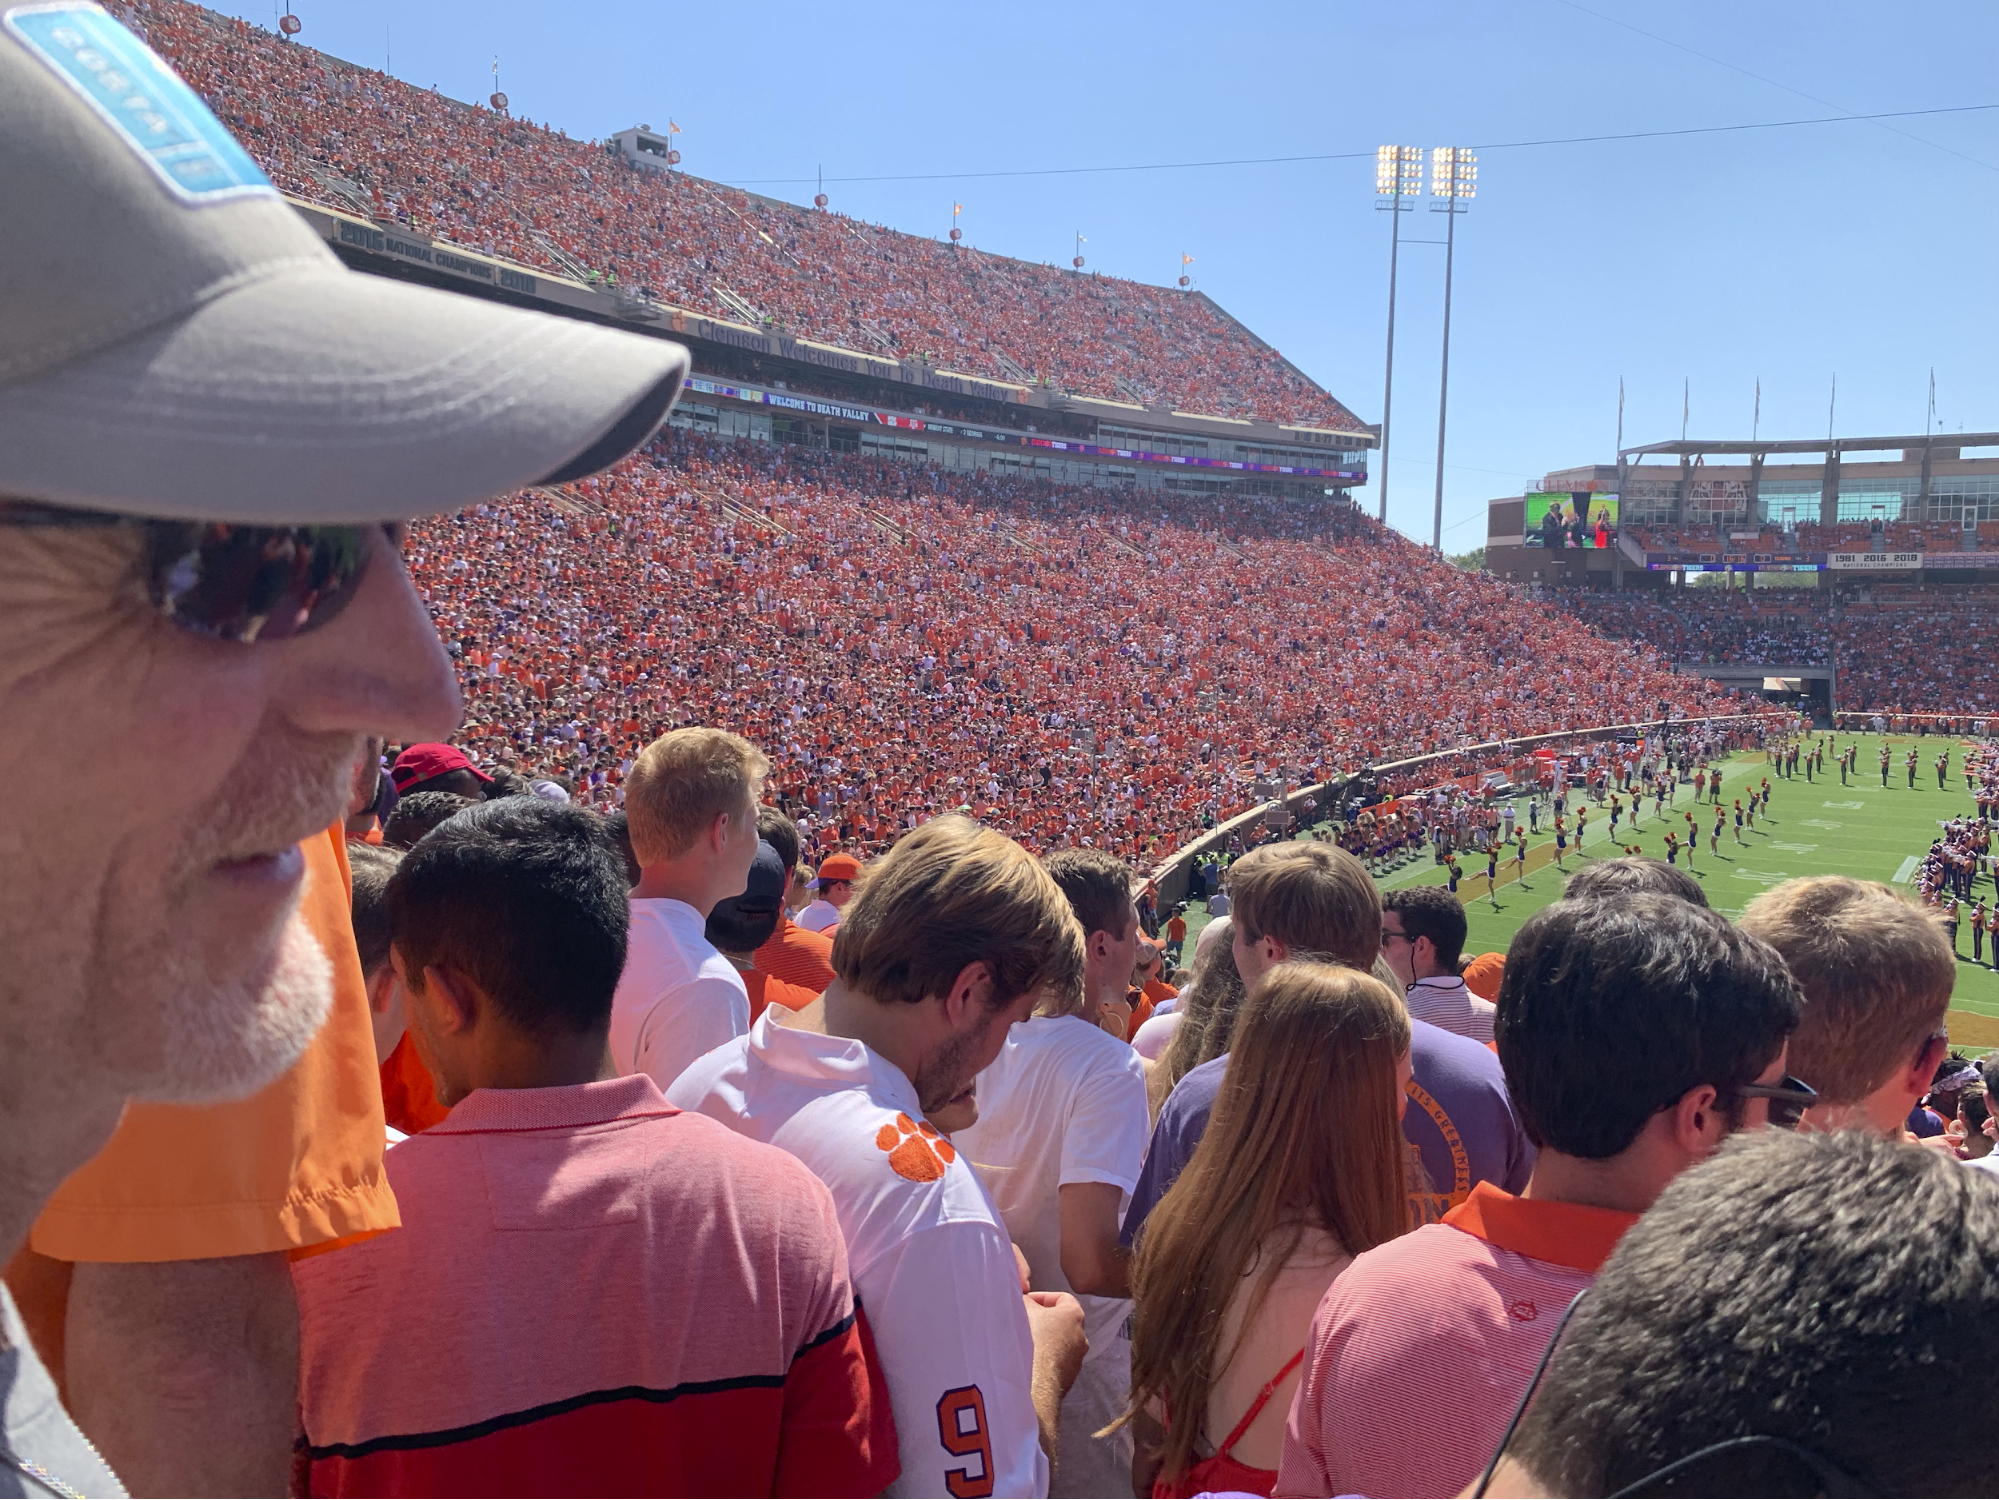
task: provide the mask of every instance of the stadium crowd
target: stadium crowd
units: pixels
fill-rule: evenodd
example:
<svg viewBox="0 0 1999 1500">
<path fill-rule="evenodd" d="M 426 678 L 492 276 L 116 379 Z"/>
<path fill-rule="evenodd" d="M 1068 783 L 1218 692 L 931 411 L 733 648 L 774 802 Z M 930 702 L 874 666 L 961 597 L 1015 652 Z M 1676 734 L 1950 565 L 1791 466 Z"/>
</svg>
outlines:
<svg viewBox="0 0 1999 1500">
<path fill-rule="evenodd" d="M 1019 369 L 1068 391 L 1230 416 L 1358 431 L 1358 419 L 1203 297 L 997 256 L 754 195 L 680 173 L 646 171 L 597 145 L 403 83 L 178 0 L 132 0 L 113 6 L 186 76 L 286 192 L 350 212 L 358 205 L 328 181 L 328 173 L 357 186 L 370 213 L 554 275 L 572 275 L 578 266 L 666 302 L 739 323 L 746 314 L 722 290 L 790 333 L 1019 385 Z"/>
<path fill-rule="evenodd" d="M 1580 588 L 1546 589 L 1547 596 L 1606 634 L 1644 642 L 1670 660 L 1685 663 L 1765 662 L 1774 665 L 1835 665 L 1841 711 L 1890 714 L 1979 715 L 1999 702 L 1989 698 L 1984 663 L 1999 646 L 1999 591 L 1988 585 L 1876 585 L 1837 597 L 1817 590 L 1692 588 L 1658 593 Z"/>
<path fill-rule="evenodd" d="M 674 346 L 349 273 L 228 155 L 218 128 L 103 11 L 20 6 L 0 30 L 0 182 L 32 183 L 37 207 L 0 238 L 0 771 L 19 787 L 48 781 L 52 745 L 87 747 L 89 795 L 17 796 L 0 860 L 0 1495 L 1234 1495 L 1985 1494 L 1997 1489 L 1999 1198 L 1988 1098 L 1999 1066 L 1948 1052 L 1954 958 L 1936 917 L 1882 885 L 1833 876 L 1778 882 L 1729 922 L 1686 871 L 1636 857 L 1592 861 L 1498 953 L 1468 955 L 1464 908 L 1439 887 L 1383 891 L 1352 854 L 1315 840 L 1272 841 L 1232 859 L 1184 990 L 1161 978 L 1155 901 L 1078 785 L 960 813 L 905 760 L 906 827 L 810 865 L 793 818 L 894 730 L 969 757 L 1066 672 L 1142 787 L 1149 715 L 1243 762 L 1295 722 L 1323 725 L 1327 747 L 1608 710 L 1656 660 L 1375 534 L 1273 507 L 1206 532 L 1147 499 L 888 474 L 778 451 L 648 443 L 687 374 Z M 519 751 L 514 768 L 454 748 L 465 670 L 522 720 L 473 735 Z M 1076 834 L 1039 857 L 1002 829 L 1045 807 L 1073 808 Z M 1121 599 L 1119 630 L 1046 575 L 1062 569 Z M 608 798 L 530 771 L 586 770 L 609 741 Z M 406 409 L 410 346 L 432 353 L 430 406 Z M 164 163 L 125 112 L 184 130 Z M 1338 684 L 1340 715 L 1283 719 Z M 1149 1057 L 1135 1039 L 1163 1015 L 1172 1039 Z M 877 534 L 910 559 L 890 582 Z"/>
<path fill-rule="evenodd" d="M 878 850 L 923 817 L 961 806 L 1039 850 L 1086 842 L 1146 865 L 1259 801 L 1254 784 L 1275 775 L 1295 783 L 1469 743 L 1652 717 L 1664 699 L 1689 716 L 1728 708 L 1727 694 L 1668 672 L 1645 646 L 1611 642 L 1493 580 L 1446 566 L 1352 510 L 1066 487 L 979 472 L 923 471 L 876 459 L 673 430 L 612 474 L 418 525 L 410 567 L 460 664 L 469 707 L 459 742 L 483 764 L 561 780 L 588 805 L 613 808 L 637 748 L 672 724 L 723 722 L 741 727 L 772 755 L 778 802 L 799 815 L 809 846 Z"/>
</svg>

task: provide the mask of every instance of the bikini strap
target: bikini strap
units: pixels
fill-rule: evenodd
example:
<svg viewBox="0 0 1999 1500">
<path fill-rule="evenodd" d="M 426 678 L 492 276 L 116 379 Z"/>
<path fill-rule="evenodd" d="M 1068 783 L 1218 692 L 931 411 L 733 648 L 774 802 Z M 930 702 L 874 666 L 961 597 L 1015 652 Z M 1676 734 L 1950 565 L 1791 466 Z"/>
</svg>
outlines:
<svg viewBox="0 0 1999 1500">
<path fill-rule="evenodd" d="M 1261 1413 L 1278 1386 L 1301 1364 L 1305 1350 L 1301 1348 L 1261 1389 L 1240 1421 L 1216 1451 L 1216 1457 L 1232 1456 L 1232 1449 Z"/>
</svg>

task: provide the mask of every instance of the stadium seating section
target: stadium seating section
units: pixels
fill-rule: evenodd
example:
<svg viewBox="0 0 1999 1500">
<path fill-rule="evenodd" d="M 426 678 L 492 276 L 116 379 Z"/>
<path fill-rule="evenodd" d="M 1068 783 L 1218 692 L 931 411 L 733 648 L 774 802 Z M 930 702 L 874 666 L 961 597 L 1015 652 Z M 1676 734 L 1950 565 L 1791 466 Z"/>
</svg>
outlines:
<svg viewBox="0 0 1999 1500">
<path fill-rule="evenodd" d="M 412 568 L 461 664 L 469 703 L 461 743 L 494 762 L 566 777 L 600 805 L 613 799 L 621 762 L 674 723 L 719 722 L 752 737 L 774 758 L 774 786 L 818 812 L 814 835 L 849 847 L 878 845 L 913 818 L 965 804 L 1037 849 L 1086 836 L 1134 860 L 1166 854 L 1206 827 L 1254 806 L 1258 775 L 1290 771 L 1296 780 L 1491 738 L 1648 718 L 1663 699 L 1692 714 L 1742 705 L 1703 680 L 1671 675 L 1651 647 L 1608 638 L 1505 584 L 1446 565 L 1349 508 L 1068 487 L 671 430 L 612 475 L 422 524 L 412 540 Z"/>
<path fill-rule="evenodd" d="M 1993 664 L 1999 657 L 1999 590 L 1992 587 L 1876 583 L 1844 586 L 1855 591 L 1836 600 L 1815 589 L 1693 589 L 1658 593 L 1549 590 L 1548 596 L 1606 633 L 1643 641 L 1676 662 L 1762 662 L 1774 665 L 1835 665 L 1838 707 L 1853 712 L 1981 714 L 1999 704 L 1999 688 L 1991 687 Z"/>
<path fill-rule="evenodd" d="M 741 321 L 745 315 L 718 296 L 721 288 L 792 334 L 1002 380 L 1017 379 L 1010 364 L 1069 392 L 1225 416 L 1357 430 L 1358 418 L 1204 299 L 1178 291 L 997 256 L 759 197 L 686 175 L 643 171 L 602 147 L 399 82 L 178 0 L 132 0 L 112 7 L 188 78 L 287 194 L 353 211 L 328 174 L 360 187 L 376 216 L 553 274 L 569 274 L 563 259 L 708 316 Z"/>
</svg>

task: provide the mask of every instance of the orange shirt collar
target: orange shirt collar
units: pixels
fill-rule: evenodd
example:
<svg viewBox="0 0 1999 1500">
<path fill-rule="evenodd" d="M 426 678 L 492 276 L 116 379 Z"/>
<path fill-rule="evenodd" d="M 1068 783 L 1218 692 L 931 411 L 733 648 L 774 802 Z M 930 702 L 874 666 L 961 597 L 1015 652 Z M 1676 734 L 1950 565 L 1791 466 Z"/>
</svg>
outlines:
<svg viewBox="0 0 1999 1500">
<path fill-rule="evenodd" d="M 1594 1274 L 1639 1215 L 1550 1199 L 1527 1199 L 1509 1194 L 1484 1181 L 1475 1186 L 1469 1199 L 1446 1214 L 1442 1223 L 1497 1246 L 1541 1261 Z"/>
</svg>

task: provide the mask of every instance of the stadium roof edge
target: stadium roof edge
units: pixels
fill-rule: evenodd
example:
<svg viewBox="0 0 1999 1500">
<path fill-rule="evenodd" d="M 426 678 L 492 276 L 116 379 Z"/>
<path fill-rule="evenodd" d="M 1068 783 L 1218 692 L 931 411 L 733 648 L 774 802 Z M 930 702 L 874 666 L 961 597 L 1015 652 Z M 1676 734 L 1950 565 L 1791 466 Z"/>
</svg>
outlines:
<svg viewBox="0 0 1999 1500">
<path fill-rule="evenodd" d="M 1941 433 L 1797 440 L 1676 440 L 1618 450 L 1619 458 L 1648 456 L 1753 455 L 1779 453 L 1813 453 L 1966 448 L 1999 446 L 1999 432 L 1963 433 Z"/>
</svg>

